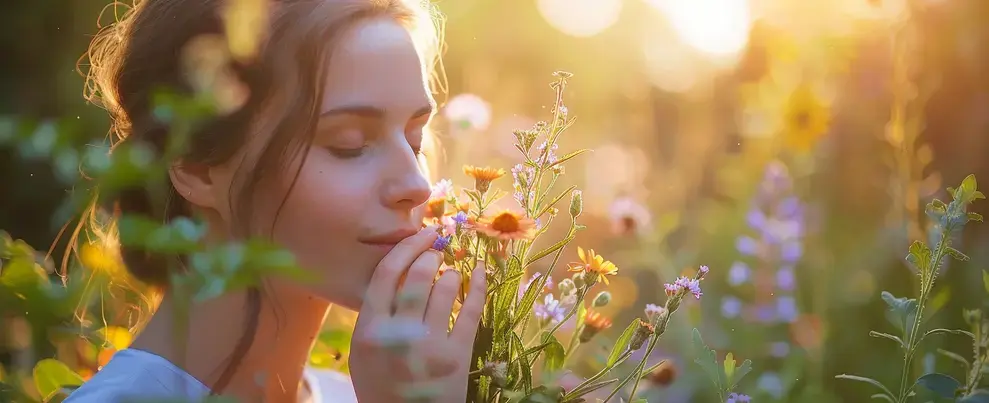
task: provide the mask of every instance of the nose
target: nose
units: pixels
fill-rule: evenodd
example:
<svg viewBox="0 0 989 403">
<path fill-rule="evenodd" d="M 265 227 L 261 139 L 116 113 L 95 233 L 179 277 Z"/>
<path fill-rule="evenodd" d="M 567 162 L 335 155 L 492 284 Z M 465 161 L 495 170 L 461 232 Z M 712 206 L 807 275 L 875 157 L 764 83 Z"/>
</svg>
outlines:
<svg viewBox="0 0 989 403">
<path fill-rule="evenodd" d="M 388 207 L 398 210 L 411 210 L 425 203 L 431 194 L 431 186 L 414 153 L 406 145 L 406 149 L 399 153 L 395 164 L 390 171 L 393 173 L 383 192 L 384 202 Z"/>
</svg>

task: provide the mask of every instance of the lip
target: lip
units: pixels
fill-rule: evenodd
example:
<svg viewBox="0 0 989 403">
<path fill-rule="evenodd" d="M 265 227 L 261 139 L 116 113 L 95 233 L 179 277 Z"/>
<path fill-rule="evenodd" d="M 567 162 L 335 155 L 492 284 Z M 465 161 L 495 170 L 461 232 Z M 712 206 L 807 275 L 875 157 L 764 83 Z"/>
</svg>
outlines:
<svg viewBox="0 0 989 403">
<path fill-rule="evenodd" d="M 359 239 L 360 242 L 366 244 L 380 246 L 392 246 L 411 236 L 416 235 L 419 231 L 413 228 L 405 228 L 381 234 L 362 238 Z"/>
</svg>

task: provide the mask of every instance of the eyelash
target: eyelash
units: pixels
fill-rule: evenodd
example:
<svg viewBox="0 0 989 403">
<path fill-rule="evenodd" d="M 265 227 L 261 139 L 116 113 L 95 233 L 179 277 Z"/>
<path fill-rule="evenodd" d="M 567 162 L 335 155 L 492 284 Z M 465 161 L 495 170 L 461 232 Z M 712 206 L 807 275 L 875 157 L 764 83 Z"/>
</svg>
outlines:
<svg viewBox="0 0 989 403">
<path fill-rule="evenodd" d="M 339 158 L 346 159 L 350 159 L 359 157 L 363 155 L 367 147 L 366 145 L 359 148 L 354 149 L 340 148 L 329 147 L 328 150 L 335 156 Z M 418 157 L 427 157 L 427 153 L 421 147 L 415 148 L 414 146 L 413 150 L 414 154 Z"/>
</svg>

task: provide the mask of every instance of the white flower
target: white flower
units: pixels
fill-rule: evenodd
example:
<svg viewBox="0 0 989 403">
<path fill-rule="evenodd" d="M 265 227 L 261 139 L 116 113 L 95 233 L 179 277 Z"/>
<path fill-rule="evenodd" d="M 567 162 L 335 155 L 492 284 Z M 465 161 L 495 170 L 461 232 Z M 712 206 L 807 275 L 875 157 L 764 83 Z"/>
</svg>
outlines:
<svg viewBox="0 0 989 403">
<path fill-rule="evenodd" d="M 452 97 L 444 109 L 444 116 L 455 124 L 467 129 L 484 130 L 488 128 L 491 120 L 491 109 L 490 104 L 474 94 L 463 93 Z"/>
</svg>

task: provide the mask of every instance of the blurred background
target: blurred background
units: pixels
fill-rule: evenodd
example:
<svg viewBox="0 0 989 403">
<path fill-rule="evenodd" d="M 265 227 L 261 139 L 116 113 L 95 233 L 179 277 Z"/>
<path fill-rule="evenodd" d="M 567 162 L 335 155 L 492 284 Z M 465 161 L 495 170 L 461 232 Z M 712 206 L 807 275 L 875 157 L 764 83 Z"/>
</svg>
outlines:
<svg viewBox="0 0 989 403">
<path fill-rule="evenodd" d="M 731 350 L 737 359 L 753 359 L 754 369 L 738 389 L 761 402 L 842 402 L 863 400 L 871 386 L 833 379 L 839 373 L 870 375 L 888 383 L 896 380 L 899 356 L 894 346 L 868 338 L 869 330 L 889 331 L 880 291 L 912 296 L 916 277 L 903 260 L 910 241 L 929 237 L 923 206 L 933 198 L 951 201 L 945 190 L 972 173 L 987 183 L 989 174 L 989 2 L 980 0 L 464 0 L 437 3 L 446 16 L 446 93 L 437 95 L 443 108 L 434 122 L 445 148 L 439 175 L 463 184 L 462 163 L 510 167 L 518 161 L 511 132 L 550 118 L 552 72 L 562 70 L 573 73 L 564 102 L 577 121 L 561 141 L 561 153 L 585 147 L 595 151 L 566 164 L 566 181 L 584 190 L 586 230 L 575 243 L 598 251 L 621 267 L 610 288 L 614 300 L 600 311 L 622 324 L 643 313 L 644 305 L 663 303 L 662 283 L 702 264 L 712 267 L 701 299 L 685 304 L 654 359 L 669 358 L 677 371 L 672 382 L 652 382 L 646 396 L 653 402 L 701 401 L 711 388 L 688 352 L 690 330 L 696 326 L 720 356 Z M 105 139 L 109 127 L 106 113 L 82 99 L 83 78 L 75 67 L 99 25 L 114 20 L 105 0 L 39 0 L 4 3 L 0 17 L 3 47 L 0 80 L 0 123 L 8 129 L 22 122 L 57 122 L 59 129 L 79 133 L 79 144 Z M 33 157 L 46 140 L 41 129 L 33 143 L 0 149 L 0 228 L 45 252 L 66 222 L 52 219 L 71 186 L 75 164 Z M 989 263 L 989 225 L 972 223 L 957 247 L 973 259 L 944 267 L 928 326 L 963 328 L 961 309 L 977 307 L 987 298 L 981 275 Z M 23 313 L 0 306 L 0 361 L 9 375 L 32 367 L 31 361 L 60 353 L 43 332 L 31 332 Z M 335 312 L 313 357 L 313 364 L 346 370 L 347 325 L 353 313 Z M 615 327 L 581 353 L 588 372 L 608 354 L 605 347 L 625 325 Z M 917 365 L 961 376 L 961 371 L 939 356 L 924 354 Z M 953 338 L 929 340 L 926 351 L 941 347 L 966 354 L 970 346 Z M 86 350 L 97 367 L 113 349 L 104 345 Z M 986 203 L 976 203 L 973 211 L 989 214 Z M 126 334 L 117 336 L 116 348 L 127 345 Z"/>
</svg>

